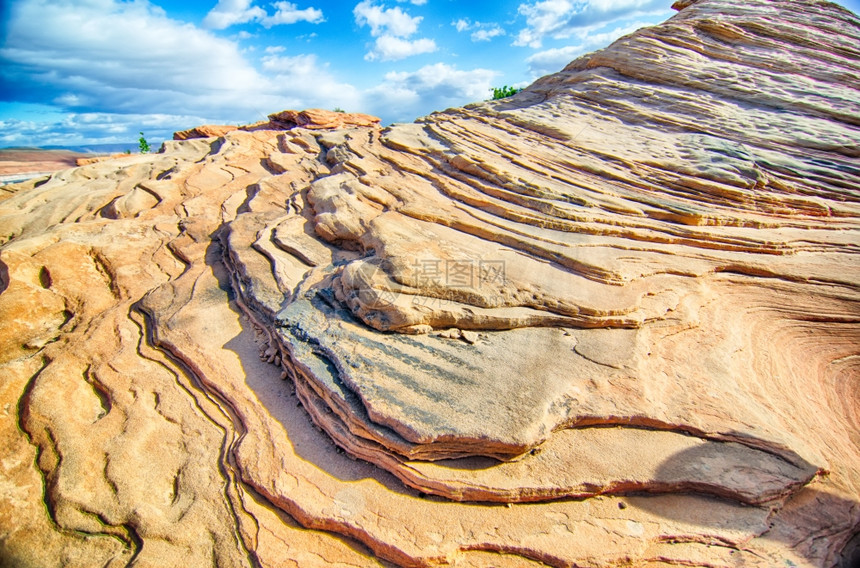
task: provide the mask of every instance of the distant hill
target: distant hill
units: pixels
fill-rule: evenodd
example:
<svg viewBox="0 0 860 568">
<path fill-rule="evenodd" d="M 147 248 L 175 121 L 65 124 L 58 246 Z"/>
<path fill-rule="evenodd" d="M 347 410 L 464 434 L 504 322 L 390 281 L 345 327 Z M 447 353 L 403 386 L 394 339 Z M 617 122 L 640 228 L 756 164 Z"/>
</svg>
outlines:
<svg viewBox="0 0 860 568">
<path fill-rule="evenodd" d="M 50 149 L 29 147 L 0 148 L 0 185 L 21 181 L 42 174 L 46 174 L 76 166 L 76 159 L 84 157 L 92 157 L 95 153 L 78 151 L 72 149 L 58 148 Z"/>
<path fill-rule="evenodd" d="M 48 150 L 68 150 L 76 152 L 91 154 L 105 154 L 120 153 L 130 151 L 137 154 L 139 147 L 137 143 L 114 143 L 112 144 L 96 144 L 76 146 L 46 146 L 41 149 Z"/>
<path fill-rule="evenodd" d="M 9 147 L 7 148 L 0 148 L 0 161 L 4 162 L 13 161 L 31 161 L 35 159 L 42 160 L 53 160 L 74 159 L 85 155 L 89 156 L 93 152 L 86 152 L 69 148 L 50 148 L 28 147 Z"/>
<path fill-rule="evenodd" d="M 125 143 L 127 144 L 98 144 L 77 146 L 15 147 L 0 148 L 0 185 L 19 182 L 31 178 L 76 166 L 76 159 L 81 158 L 89 158 L 99 155 L 106 155 L 129 152 L 136 154 L 139 150 L 137 144 Z"/>
<path fill-rule="evenodd" d="M 36 151 L 67 151 L 79 154 L 105 154 L 122 153 L 128 151 L 136 154 L 139 150 L 138 142 L 130 143 L 91 144 L 68 146 L 52 145 L 37 147 L 21 146 L 0 148 L 0 153 L 23 151 L 31 152 Z M 161 144 L 155 144 L 155 149 Z"/>
</svg>

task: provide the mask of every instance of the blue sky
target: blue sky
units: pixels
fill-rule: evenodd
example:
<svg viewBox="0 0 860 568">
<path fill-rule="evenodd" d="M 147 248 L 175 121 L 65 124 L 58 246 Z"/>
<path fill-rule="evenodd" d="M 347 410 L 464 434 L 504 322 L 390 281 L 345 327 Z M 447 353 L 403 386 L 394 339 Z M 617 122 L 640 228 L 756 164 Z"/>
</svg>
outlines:
<svg viewBox="0 0 860 568">
<path fill-rule="evenodd" d="M 173 131 L 205 123 L 244 124 L 264 119 L 267 114 L 290 108 L 338 108 L 379 115 L 385 124 L 412 120 L 429 112 L 488 98 L 491 86 L 528 84 L 538 77 L 559 70 L 577 56 L 604 46 L 623 34 L 670 18 L 672 0 L 507 0 L 458 2 L 451 0 L 354 0 L 348 1 L 296 0 L 188 0 L 180 2 L 161 0 L 8 0 L 0 3 L 3 28 L 0 40 L 0 147 L 134 142 L 142 130 L 151 142 L 170 138 Z M 857 0 L 846 0 L 843 4 L 857 12 Z"/>
</svg>

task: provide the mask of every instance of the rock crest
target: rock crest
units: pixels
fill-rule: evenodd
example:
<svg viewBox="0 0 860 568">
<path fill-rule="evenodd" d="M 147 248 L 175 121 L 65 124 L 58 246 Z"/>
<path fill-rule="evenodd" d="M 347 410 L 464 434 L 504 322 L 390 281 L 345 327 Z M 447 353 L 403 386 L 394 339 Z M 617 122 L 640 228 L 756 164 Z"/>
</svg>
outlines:
<svg viewBox="0 0 860 568">
<path fill-rule="evenodd" d="M 323 130 L 378 126 L 380 119 L 371 115 L 318 109 L 307 109 L 302 111 L 292 110 L 286 110 L 269 115 L 268 120 L 244 126 L 218 125 L 204 125 L 174 133 L 173 140 L 184 140 L 198 138 L 219 137 L 236 130 L 250 131 L 261 130 L 288 130 L 298 127 L 310 130 Z"/>
</svg>

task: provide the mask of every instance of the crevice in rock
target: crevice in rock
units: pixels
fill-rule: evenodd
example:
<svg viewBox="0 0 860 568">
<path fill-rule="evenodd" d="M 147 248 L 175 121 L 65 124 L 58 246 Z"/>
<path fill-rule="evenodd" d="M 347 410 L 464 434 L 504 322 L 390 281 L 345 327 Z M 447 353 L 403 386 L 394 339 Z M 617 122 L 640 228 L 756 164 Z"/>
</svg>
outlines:
<svg viewBox="0 0 860 568">
<path fill-rule="evenodd" d="M 109 390 L 105 384 L 99 380 L 96 374 L 89 364 L 83 372 L 83 378 L 91 387 L 94 394 L 99 401 L 102 410 L 96 419 L 99 420 L 109 414 L 112 406 L 111 401 L 111 395 Z"/>
</svg>

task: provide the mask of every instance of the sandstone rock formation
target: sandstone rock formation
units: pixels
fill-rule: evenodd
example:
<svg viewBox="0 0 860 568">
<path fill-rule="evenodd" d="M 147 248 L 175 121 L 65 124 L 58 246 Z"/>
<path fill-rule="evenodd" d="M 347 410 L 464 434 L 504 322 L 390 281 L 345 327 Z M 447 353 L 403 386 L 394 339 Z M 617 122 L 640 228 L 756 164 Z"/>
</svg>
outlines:
<svg viewBox="0 0 860 568">
<path fill-rule="evenodd" d="M 173 140 L 185 140 L 199 138 L 216 137 L 223 136 L 231 132 L 240 128 L 239 126 L 225 125 L 202 125 L 193 128 L 181 131 L 175 132 L 173 136 Z"/>
<path fill-rule="evenodd" d="M 9 566 L 433 566 L 849 566 L 860 532 L 860 55 L 860 20 L 827 1 L 677 2 L 678 15 L 585 57 L 506 100 L 475 104 L 383 129 L 374 121 L 337 123 L 308 111 L 278 113 L 266 124 L 213 137 L 166 142 L 161 152 L 84 166 L 20 185 L 0 202 L 0 339 L 3 458 L 0 462 L 0 558 Z"/>
<path fill-rule="evenodd" d="M 282 111 L 268 116 L 269 122 L 265 128 L 277 128 L 290 129 L 296 127 L 300 127 L 313 130 L 346 128 L 351 127 L 370 127 L 378 125 L 381 120 L 377 117 L 360 113 L 349 113 L 338 111 L 330 111 L 319 109 L 308 109 L 303 111 L 289 110 Z"/>
<path fill-rule="evenodd" d="M 174 133 L 173 140 L 185 140 L 198 138 L 219 137 L 236 130 L 250 131 L 263 130 L 288 130 L 298 127 L 311 130 L 339 129 L 357 127 L 368 127 L 377 126 L 380 122 L 380 118 L 360 113 L 349 113 L 338 111 L 329 111 L 321 109 L 307 109 L 302 111 L 290 110 L 285 110 L 268 116 L 268 120 L 244 126 L 218 125 L 204 125 Z"/>
<path fill-rule="evenodd" d="M 84 166 L 93 164 L 105 161 L 128 156 L 130 152 L 128 153 L 116 153 L 108 155 L 91 157 L 79 158 L 75 160 L 75 166 Z"/>
</svg>

